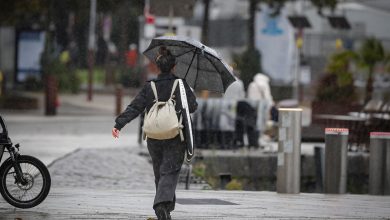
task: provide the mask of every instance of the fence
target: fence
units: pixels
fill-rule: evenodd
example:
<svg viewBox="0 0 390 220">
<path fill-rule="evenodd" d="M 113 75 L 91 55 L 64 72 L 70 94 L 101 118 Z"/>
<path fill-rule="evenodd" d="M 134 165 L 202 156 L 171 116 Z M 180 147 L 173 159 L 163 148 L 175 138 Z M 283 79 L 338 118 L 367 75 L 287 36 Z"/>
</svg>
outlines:
<svg viewBox="0 0 390 220">
<path fill-rule="evenodd" d="M 195 134 L 195 145 L 199 148 L 209 148 L 232 149 L 241 147 L 247 145 L 251 147 L 258 147 L 258 141 L 260 133 L 266 129 L 266 124 L 269 118 L 271 105 L 267 101 L 244 100 L 232 100 L 212 98 L 213 99 L 202 100 L 198 100 L 198 109 L 193 116 L 193 123 Z M 247 136 L 247 140 L 243 137 Z"/>
</svg>

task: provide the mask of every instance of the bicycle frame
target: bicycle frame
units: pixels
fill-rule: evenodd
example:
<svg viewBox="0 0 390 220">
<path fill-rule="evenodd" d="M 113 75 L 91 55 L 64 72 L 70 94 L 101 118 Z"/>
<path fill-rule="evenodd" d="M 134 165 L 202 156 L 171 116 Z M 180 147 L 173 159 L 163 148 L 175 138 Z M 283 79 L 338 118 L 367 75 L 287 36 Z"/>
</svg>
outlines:
<svg viewBox="0 0 390 220">
<path fill-rule="evenodd" d="M 4 154 L 5 146 L 1 145 L 0 148 L 0 162 L 1 162 L 3 154 Z"/>
<path fill-rule="evenodd" d="M 0 115 L 0 124 L 2 131 L 0 134 L 0 163 L 6 147 L 8 151 L 8 146 L 11 145 L 12 147 L 12 145 L 11 141 L 8 136 L 8 131 L 6 126 L 2 117 Z"/>
<path fill-rule="evenodd" d="M 19 154 L 16 148 L 19 149 L 19 145 L 18 144 L 14 146 L 13 145 L 11 140 L 8 135 L 8 131 L 4 122 L 3 118 L 0 115 L 0 124 L 2 129 L 2 133 L 0 133 L 0 163 L 6 148 L 10 155 L 10 157 L 6 160 L 12 160 L 16 174 L 17 182 L 19 182 L 23 184 L 27 182 L 24 180 L 22 171 L 20 166 L 17 162 L 17 157 L 18 159 Z"/>
</svg>

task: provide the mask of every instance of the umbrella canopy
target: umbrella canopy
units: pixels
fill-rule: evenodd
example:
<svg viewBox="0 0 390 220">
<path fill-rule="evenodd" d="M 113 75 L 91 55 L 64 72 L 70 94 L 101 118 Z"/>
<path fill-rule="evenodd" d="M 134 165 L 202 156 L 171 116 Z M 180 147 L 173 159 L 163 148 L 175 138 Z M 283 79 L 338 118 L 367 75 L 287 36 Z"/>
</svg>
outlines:
<svg viewBox="0 0 390 220">
<path fill-rule="evenodd" d="M 154 38 L 149 46 L 143 53 L 147 57 L 153 62 L 158 55 L 159 47 L 162 46 L 166 46 L 176 58 L 176 66 L 174 74 L 181 78 L 186 80 L 189 85 L 196 90 L 206 90 L 224 93 L 230 84 L 235 81 L 235 78 L 230 67 L 226 64 L 215 50 L 204 45 L 200 42 L 189 38 L 176 36 L 163 36 L 161 37 Z"/>
</svg>

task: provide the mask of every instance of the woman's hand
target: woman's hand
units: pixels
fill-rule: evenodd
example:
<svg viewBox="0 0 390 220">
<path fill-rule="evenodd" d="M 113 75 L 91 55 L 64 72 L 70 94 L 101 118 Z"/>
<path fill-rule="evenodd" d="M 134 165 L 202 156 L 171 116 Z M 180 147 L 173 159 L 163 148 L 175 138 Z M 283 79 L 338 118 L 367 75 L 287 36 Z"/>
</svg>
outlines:
<svg viewBox="0 0 390 220">
<path fill-rule="evenodd" d="M 112 131 L 112 136 L 115 138 L 119 138 L 119 134 L 120 132 L 117 128 L 113 128 Z"/>
</svg>

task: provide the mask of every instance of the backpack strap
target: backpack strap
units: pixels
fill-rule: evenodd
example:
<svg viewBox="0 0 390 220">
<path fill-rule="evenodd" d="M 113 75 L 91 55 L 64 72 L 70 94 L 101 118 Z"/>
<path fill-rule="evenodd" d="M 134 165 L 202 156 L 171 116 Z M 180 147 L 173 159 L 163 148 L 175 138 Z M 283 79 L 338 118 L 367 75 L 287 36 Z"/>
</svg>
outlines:
<svg viewBox="0 0 390 220">
<path fill-rule="evenodd" d="M 174 93 L 178 84 L 179 80 L 180 79 L 176 79 L 173 84 L 173 85 L 170 97 L 172 99 Z"/>
<path fill-rule="evenodd" d="M 158 98 L 156 86 L 154 81 L 151 81 L 151 87 L 156 100 L 156 102 L 158 102 Z"/>
</svg>

